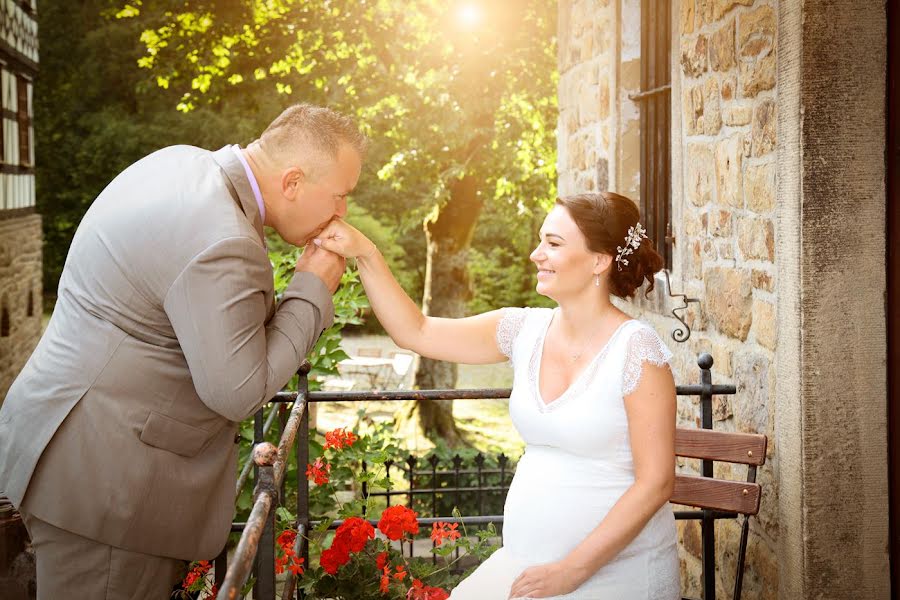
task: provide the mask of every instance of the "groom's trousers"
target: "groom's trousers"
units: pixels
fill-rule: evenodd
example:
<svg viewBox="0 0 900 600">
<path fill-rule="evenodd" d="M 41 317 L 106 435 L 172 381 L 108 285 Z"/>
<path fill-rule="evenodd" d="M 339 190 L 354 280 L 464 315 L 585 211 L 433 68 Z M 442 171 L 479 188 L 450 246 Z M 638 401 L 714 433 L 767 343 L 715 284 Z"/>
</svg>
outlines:
<svg viewBox="0 0 900 600">
<path fill-rule="evenodd" d="M 83 599 L 88 600 L 167 600 L 184 566 L 184 561 L 133 552 L 94 541 L 53 526 L 22 511 L 23 521 L 30 535 L 35 553 L 37 574 L 37 600 Z"/>
</svg>

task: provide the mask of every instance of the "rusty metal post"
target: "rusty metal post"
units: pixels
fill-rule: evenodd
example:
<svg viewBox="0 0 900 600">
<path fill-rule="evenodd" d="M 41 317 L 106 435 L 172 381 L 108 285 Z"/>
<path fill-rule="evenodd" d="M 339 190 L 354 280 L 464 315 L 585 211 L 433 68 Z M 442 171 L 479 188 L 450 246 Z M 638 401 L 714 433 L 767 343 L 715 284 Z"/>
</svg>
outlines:
<svg viewBox="0 0 900 600">
<path fill-rule="evenodd" d="M 227 573 L 220 589 L 218 597 L 227 600 L 234 600 L 240 597 L 241 590 L 247 581 L 253 564 L 257 554 L 256 550 L 262 546 L 257 574 L 258 585 L 254 591 L 254 597 L 260 600 L 274 598 L 274 509 L 277 504 L 277 491 L 273 469 L 277 454 L 277 448 L 271 443 L 264 442 L 255 446 L 253 450 L 253 459 L 260 472 L 254 493 L 254 505 L 234 554 L 234 561 Z M 260 582 L 267 579 L 268 586 Z M 264 549 L 268 546 L 268 552 Z"/>
</svg>

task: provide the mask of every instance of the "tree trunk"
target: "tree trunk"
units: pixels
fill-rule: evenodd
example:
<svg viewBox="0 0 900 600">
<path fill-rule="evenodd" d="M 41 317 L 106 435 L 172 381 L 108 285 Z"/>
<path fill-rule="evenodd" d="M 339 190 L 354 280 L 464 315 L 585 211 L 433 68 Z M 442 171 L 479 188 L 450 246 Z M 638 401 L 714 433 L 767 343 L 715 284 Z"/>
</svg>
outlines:
<svg viewBox="0 0 900 600">
<path fill-rule="evenodd" d="M 425 315 L 447 317 L 461 317 L 467 314 L 467 302 L 471 296 L 467 266 L 468 250 L 483 203 L 482 197 L 478 195 L 478 183 L 473 176 L 465 176 L 450 183 L 450 200 L 442 207 L 437 207 L 424 221 L 427 244 L 427 257 L 422 308 Z M 452 413 L 453 401 L 420 401 L 418 405 L 419 421 L 425 435 L 431 439 L 443 439 L 452 446 L 463 443 Z M 455 388 L 458 370 L 456 364 L 422 358 L 418 362 L 415 374 L 415 386 L 419 389 L 450 389 Z"/>
</svg>

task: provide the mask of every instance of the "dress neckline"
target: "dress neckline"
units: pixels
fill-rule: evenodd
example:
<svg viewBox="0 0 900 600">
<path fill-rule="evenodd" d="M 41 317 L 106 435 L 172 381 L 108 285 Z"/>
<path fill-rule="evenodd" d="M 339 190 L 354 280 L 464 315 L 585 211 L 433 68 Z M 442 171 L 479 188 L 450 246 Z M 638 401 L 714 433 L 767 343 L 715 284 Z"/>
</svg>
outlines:
<svg viewBox="0 0 900 600">
<path fill-rule="evenodd" d="M 537 342 L 532 354 L 535 366 L 532 370 L 534 377 L 532 382 L 533 390 L 533 395 L 541 412 L 548 412 L 555 409 L 570 396 L 572 391 L 593 368 L 600 358 L 606 354 L 612 343 L 627 324 L 637 321 L 637 319 L 628 319 L 619 324 L 601 348 L 572 380 L 568 386 L 554 399 L 549 402 L 545 401 L 541 392 L 541 375 L 544 346 L 549 329 L 558 310 L 555 308 L 537 339 Z"/>
</svg>

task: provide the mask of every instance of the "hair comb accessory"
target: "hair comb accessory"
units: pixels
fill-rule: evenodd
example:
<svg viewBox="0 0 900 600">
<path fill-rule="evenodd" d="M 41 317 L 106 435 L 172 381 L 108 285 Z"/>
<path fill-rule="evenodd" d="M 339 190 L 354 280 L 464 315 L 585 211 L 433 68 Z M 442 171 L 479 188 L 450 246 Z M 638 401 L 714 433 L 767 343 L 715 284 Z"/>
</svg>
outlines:
<svg viewBox="0 0 900 600">
<path fill-rule="evenodd" d="M 631 255 L 640 245 L 642 239 L 647 239 L 646 231 L 639 222 L 634 226 L 629 228 L 627 236 L 625 238 L 625 247 L 621 246 L 617 247 L 617 254 L 615 259 L 617 263 L 618 269 L 621 272 L 623 265 L 627 266 L 629 264 L 626 256 Z"/>
</svg>

